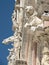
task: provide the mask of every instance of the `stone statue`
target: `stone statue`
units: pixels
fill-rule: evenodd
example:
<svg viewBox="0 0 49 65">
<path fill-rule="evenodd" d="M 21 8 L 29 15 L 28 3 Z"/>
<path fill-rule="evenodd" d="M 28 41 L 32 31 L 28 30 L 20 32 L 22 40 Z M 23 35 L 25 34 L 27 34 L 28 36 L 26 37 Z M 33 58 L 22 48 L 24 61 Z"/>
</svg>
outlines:
<svg viewBox="0 0 49 65">
<path fill-rule="evenodd" d="M 19 25 L 17 21 L 17 15 L 16 17 L 17 14 L 15 10 L 14 11 L 12 15 L 12 24 L 13 22 L 12 30 L 15 31 L 17 27 L 18 29 Z"/>
<path fill-rule="evenodd" d="M 36 48 L 38 43 L 39 43 L 39 39 L 37 38 L 36 34 L 33 34 L 36 33 L 35 31 L 39 27 L 43 28 L 43 21 L 37 17 L 37 13 L 32 6 L 26 6 L 25 10 L 26 10 L 26 24 L 24 26 L 25 29 L 26 29 L 26 32 L 25 33 L 27 34 L 27 37 L 26 37 L 28 42 L 25 43 L 28 44 L 29 46 L 26 47 L 29 49 L 26 53 L 28 52 L 28 59 L 27 59 L 28 65 L 30 65 L 32 63 L 33 65 L 35 65 L 36 62 L 35 61 L 36 61 L 36 54 L 38 53 L 36 51 L 38 50 Z M 30 61 L 30 58 L 31 58 L 31 61 Z M 33 56 L 33 58 L 31 58 Z M 37 34 L 39 34 L 37 33 Z M 36 51 L 35 51 L 36 50 Z M 36 54 L 35 53 L 36 53 Z M 39 59 L 38 60 L 39 60 Z"/>
<path fill-rule="evenodd" d="M 26 9 L 26 15 L 28 20 L 24 27 L 31 27 L 31 28 L 34 32 L 36 28 L 39 27 L 43 27 L 43 21 L 37 17 L 37 13 L 32 6 L 27 6 Z"/>
</svg>

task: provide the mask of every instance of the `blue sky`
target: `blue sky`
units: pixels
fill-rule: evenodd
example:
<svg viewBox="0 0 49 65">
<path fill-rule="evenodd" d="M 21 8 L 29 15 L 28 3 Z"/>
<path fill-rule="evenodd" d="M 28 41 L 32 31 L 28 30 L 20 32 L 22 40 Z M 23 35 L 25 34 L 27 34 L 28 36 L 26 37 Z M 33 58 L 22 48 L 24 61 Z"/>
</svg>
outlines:
<svg viewBox="0 0 49 65">
<path fill-rule="evenodd" d="M 12 22 L 11 18 L 14 7 L 15 1 L 13 0 L 0 0 L 0 65 L 7 65 L 7 61 L 8 62 L 6 58 L 8 56 L 9 52 L 8 53 L 8 48 L 9 48 L 13 47 L 9 44 L 10 45 L 6 45 L 2 44 L 2 40 L 12 35 L 13 34 L 12 27 Z"/>
</svg>

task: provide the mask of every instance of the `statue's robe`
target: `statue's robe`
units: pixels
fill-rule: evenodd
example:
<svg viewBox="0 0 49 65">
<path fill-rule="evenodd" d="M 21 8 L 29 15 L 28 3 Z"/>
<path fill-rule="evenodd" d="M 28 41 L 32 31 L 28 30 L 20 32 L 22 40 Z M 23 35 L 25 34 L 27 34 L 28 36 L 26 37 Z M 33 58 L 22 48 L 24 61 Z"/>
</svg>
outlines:
<svg viewBox="0 0 49 65">
<path fill-rule="evenodd" d="M 23 40 L 22 49 L 22 55 L 23 59 L 25 59 L 27 61 L 28 65 L 36 65 L 36 59 L 37 57 L 36 58 L 37 52 L 37 43 L 38 43 L 37 39 L 35 35 L 35 31 L 32 31 L 34 30 L 30 28 L 34 26 L 35 27 L 39 24 L 44 24 L 41 22 L 43 21 L 38 18 L 39 17 L 33 16 L 32 16 L 28 19 L 28 23 L 31 24 L 31 27 L 28 27 L 24 28 L 23 34 L 24 32 L 23 36 Z M 40 65 L 40 61 L 39 64 L 37 65 Z M 35 23 L 34 24 L 34 22 L 35 22 Z M 37 24 L 37 22 L 38 22 L 38 23 Z M 34 40 L 34 41 L 33 42 L 33 40 Z M 36 40 L 36 41 L 35 42 L 35 40 Z"/>
</svg>

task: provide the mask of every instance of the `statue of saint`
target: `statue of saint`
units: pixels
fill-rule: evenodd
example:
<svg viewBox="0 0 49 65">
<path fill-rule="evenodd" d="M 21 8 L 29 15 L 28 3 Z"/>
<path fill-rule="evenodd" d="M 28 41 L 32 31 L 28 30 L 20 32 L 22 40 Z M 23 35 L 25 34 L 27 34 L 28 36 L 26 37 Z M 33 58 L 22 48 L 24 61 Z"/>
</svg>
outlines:
<svg viewBox="0 0 49 65">
<path fill-rule="evenodd" d="M 27 18 L 26 16 L 27 22 L 24 27 L 30 27 L 31 30 L 36 31 L 34 30 L 38 27 L 43 27 L 43 21 L 39 18 L 37 17 L 37 13 L 32 6 L 27 6 L 26 9 L 26 14 Z"/>
</svg>

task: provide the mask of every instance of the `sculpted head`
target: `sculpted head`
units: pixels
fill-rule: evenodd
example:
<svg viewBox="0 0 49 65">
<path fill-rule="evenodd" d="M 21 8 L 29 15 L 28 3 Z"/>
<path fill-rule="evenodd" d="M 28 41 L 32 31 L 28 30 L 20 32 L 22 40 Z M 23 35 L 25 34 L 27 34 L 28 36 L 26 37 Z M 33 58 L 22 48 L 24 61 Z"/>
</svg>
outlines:
<svg viewBox="0 0 49 65">
<path fill-rule="evenodd" d="M 25 11 L 26 9 L 26 14 L 33 15 L 34 11 L 34 10 L 33 6 L 26 6 Z"/>
</svg>

